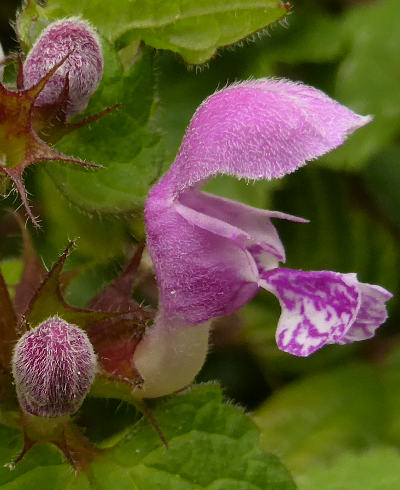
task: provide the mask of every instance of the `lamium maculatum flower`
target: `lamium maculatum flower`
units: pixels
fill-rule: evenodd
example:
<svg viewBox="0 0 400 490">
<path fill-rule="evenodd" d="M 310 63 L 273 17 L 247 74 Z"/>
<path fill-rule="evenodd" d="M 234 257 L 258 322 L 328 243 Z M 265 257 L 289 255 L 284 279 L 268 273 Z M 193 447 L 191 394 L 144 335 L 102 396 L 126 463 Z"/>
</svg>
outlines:
<svg viewBox="0 0 400 490">
<path fill-rule="evenodd" d="M 78 18 L 68 18 L 51 23 L 41 34 L 29 53 L 24 63 L 23 68 L 24 85 L 26 89 L 30 88 L 40 81 L 51 69 L 65 58 L 65 62 L 61 65 L 46 85 L 35 101 L 35 107 L 55 104 L 68 83 L 68 102 L 66 112 L 69 118 L 85 109 L 91 96 L 99 85 L 103 72 L 103 57 L 100 41 L 95 31 L 89 23 Z"/>
<path fill-rule="evenodd" d="M 201 192 L 198 188 L 216 174 L 225 174 L 252 180 L 279 178 L 294 171 L 306 163 L 341 145 L 349 134 L 371 121 L 370 117 L 359 116 L 318 90 L 300 83 L 274 79 L 262 79 L 230 86 L 206 99 L 198 109 L 190 123 L 175 161 L 169 170 L 151 190 L 145 208 L 148 247 L 154 264 L 160 294 L 159 321 L 169 325 L 176 323 L 190 329 L 213 318 L 235 312 L 256 295 L 261 287 L 278 296 L 282 309 L 276 337 L 279 348 L 294 355 L 307 356 L 326 344 L 352 342 L 373 336 L 375 330 L 387 317 L 385 303 L 392 295 L 381 287 L 360 283 L 355 274 L 342 274 L 328 271 L 306 272 L 279 268 L 279 264 L 285 261 L 285 250 L 270 219 L 282 219 L 301 222 L 305 220 L 275 211 L 260 210 L 237 202 Z M 160 336 L 155 329 L 148 332 L 148 338 Z"/>
<path fill-rule="evenodd" d="M 50 418 L 60 417 L 73 414 L 78 410 L 90 388 L 95 376 L 97 364 L 96 357 L 91 343 L 84 331 L 58 317 L 52 317 L 41 323 L 38 327 L 27 332 L 20 338 L 15 348 L 12 363 L 13 376 L 20 405 L 23 411 L 31 415 Z"/>
</svg>

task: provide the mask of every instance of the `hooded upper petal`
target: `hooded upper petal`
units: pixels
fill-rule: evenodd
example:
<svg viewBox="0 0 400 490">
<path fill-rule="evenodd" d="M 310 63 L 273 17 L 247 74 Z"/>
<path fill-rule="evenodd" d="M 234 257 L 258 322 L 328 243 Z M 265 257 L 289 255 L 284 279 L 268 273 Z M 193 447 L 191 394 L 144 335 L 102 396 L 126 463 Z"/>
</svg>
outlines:
<svg viewBox="0 0 400 490">
<path fill-rule="evenodd" d="M 235 84 L 212 95 L 202 103 L 193 117 L 187 130 L 177 157 L 166 177 L 159 183 L 169 187 L 171 193 L 178 194 L 216 174 L 227 174 L 250 179 L 270 179 L 277 178 L 294 171 L 308 161 L 318 157 L 342 144 L 347 135 L 371 121 L 370 117 L 359 116 L 315 88 L 299 83 L 276 79 L 262 79 L 254 81 Z"/>
<path fill-rule="evenodd" d="M 385 302 L 392 297 L 389 292 L 377 286 L 360 283 L 355 274 L 344 274 L 328 271 L 299 271 L 281 268 L 266 272 L 259 284 L 278 297 L 282 311 L 276 334 L 276 339 L 280 349 L 298 356 L 308 356 L 325 345 L 335 343 L 341 344 L 364 339 L 372 336 L 374 332 L 387 318 Z"/>
</svg>

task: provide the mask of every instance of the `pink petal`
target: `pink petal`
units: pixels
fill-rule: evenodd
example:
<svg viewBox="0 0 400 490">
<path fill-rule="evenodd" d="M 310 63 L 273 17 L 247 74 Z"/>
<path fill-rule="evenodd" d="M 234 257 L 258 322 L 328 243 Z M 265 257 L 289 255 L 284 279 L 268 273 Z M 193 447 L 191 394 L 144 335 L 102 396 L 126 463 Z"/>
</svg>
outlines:
<svg viewBox="0 0 400 490">
<path fill-rule="evenodd" d="M 347 135 L 370 121 L 370 117 L 361 117 L 312 87 L 283 80 L 264 80 L 233 85 L 206 99 L 194 115 L 183 140 L 178 156 L 169 171 L 153 188 L 147 200 L 145 210 L 148 245 L 154 263 L 160 291 L 160 308 L 167 319 L 176 316 L 184 319 L 188 324 L 200 323 L 214 317 L 234 312 L 252 298 L 260 286 L 274 289 L 264 281 L 259 283 L 259 277 L 285 260 L 284 248 L 271 221 L 273 217 L 298 221 L 305 221 L 282 213 L 258 210 L 245 205 L 199 192 L 195 189 L 211 177 L 219 173 L 234 175 L 239 178 L 266 179 L 281 177 L 343 143 Z M 314 344 L 338 339 L 349 325 L 344 324 L 333 325 L 310 343 L 310 353 Z M 346 283 L 345 275 L 339 275 L 342 287 Z"/>
<path fill-rule="evenodd" d="M 299 83 L 274 79 L 263 79 L 232 85 L 216 93 L 204 101 L 195 114 L 187 130 L 178 155 L 169 172 L 159 184 L 166 186 L 172 195 L 181 194 L 185 189 L 202 182 L 217 174 L 227 174 L 250 179 L 270 179 L 277 178 L 294 171 L 308 161 L 316 158 L 342 144 L 347 135 L 371 121 L 370 117 L 359 116 L 315 88 Z"/>
</svg>

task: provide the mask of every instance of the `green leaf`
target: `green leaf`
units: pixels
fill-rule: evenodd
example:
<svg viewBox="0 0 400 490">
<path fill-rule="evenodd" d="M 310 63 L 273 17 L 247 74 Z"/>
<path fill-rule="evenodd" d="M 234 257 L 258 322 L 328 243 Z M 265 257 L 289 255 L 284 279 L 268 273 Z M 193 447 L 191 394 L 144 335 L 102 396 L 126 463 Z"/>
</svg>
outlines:
<svg viewBox="0 0 400 490">
<path fill-rule="evenodd" d="M 0 425 L 0 459 L 1 463 L 0 468 L 0 489 L 21 489 L 31 484 L 33 485 L 38 484 L 37 488 L 49 489 L 54 488 L 54 483 L 61 484 L 65 484 L 71 477 L 71 471 L 67 465 L 61 464 L 62 460 L 61 453 L 52 446 L 42 445 L 38 445 L 31 450 L 26 458 L 24 458 L 12 472 L 6 465 L 15 459 L 20 453 L 23 447 L 23 441 L 22 432 L 16 429 Z M 47 480 L 43 477 L 44 471 L 46 472 Z"/>
<path fill-rule="evenodd" d="M 327 468 L 314 468 L 298 480 L 300 490 L 393 490 L 400 487 L 400 455 L 397 448 L 387 447 L 382 447 L 360 454 L 347 453 L 339 457 L 335 464 Z"/>
<path fill-rule="evenodd" d="M 104 41 L 105 55 L 105 69 L 104 76 L 99 88 L 94 95 L 84 116 L 95 113 L 109 106 L 120 103 L 122 106 L 89 126 L 75 131 L 62 139 L 56 147 L 68 154 L 79 155 L 90 161 L 103 165 L 105 168 L 94 171 L 88 171 L 77 166 L 61 164 L 47 164 L 46 168 L 59 190 L 71 202 L 88 213 L 131 213 L 140 210 L 150 187 L 159 176 L 161 164 L 159 145 L 160 138 L 157 132 L 147 126 L 153 107 L 153 55 L 149 49 L 141 49 L 137 54 L 136 62 L 125 73 L 116 53 L 108 43 Z"/>
<path fill-rule="evenodd" d="M 44 9 L 34 0 L 27 0 L 23 9 L 17 16 L 16 25 L 16 31 L 18 40 L 22 48 L 27 52 L 29 51 L 42 30 L 50 23 L 50 21 L 46 14 Z"/>
<path fill-rule="evenodd" d="M 44 169 L 40 169 L 35 173 L 36 181 L 36 194 L 41 202 L 43 223 L 45 238 L 42 242 L 46 250 L 40 250 L 46 264 L 58 256 L 59 251 L 63 249 L 70 240 L 76 240 L 80 248 L 74 252 L 74 263 L 87 266 L 105 262 L 116 257 L 120 257 L 126 244 L 127 238 L 123 220 L 112 220 L 107 216 L 89 215 L 72 206 L 58 190 L 53 181 Z"/>
<path fill-rule="evenodd" d="M 400 92 L 398 88 L 398 74 L 400 70 L 400 60 L 398 54 L 398 47 L 400 43 L 400 33 L 397 20 L 400 14 L 400 4 L 395 0 L 386 0 L 378 3 L 366 2 L 365 7 L 351 10 L 343 27 L 351 33 L 351 41 L 349 53 L 341 65 L 337 77 L 335 97 L 342 103 L 347 105 L 360 114 L 370 114 L 374 115 L 374 121 L 366 127 L 356 132 L 343 147 L 326 157 L 326 161 L 335 166 L 344 166 L 348 168 L 358 168 L 372 155 L 382 148 L 396 136 L 400 128 Z"/>
<path fill-rule="evenodd" d="M 134 41 L 143 41 L 153 47 L 160 49 L 168 49 L 178 53 L 189 63 L 198 64 L 206 62 L 219 47 L 232 44 L 262 29 L 284 17 L 287 11 L 280 0 L 235 0 L 228 2 L 224 0 L 174 0 L 162 3 L 158 0 L 121 0 L 117 2 L 90 0 L 83 3 L 78 0 L 49 0 L 44 8 L 32 4 L 34 0 L 30 0 L 28 7 L 22 14 L 18 22 L 20 36 L 26 45 L 31 44 L 37 32 L 34 17 L 42 23 L 45 18 L 49 21 L 66 16 L 79 15 L 93 22 L 103 35 L 113 42 L 120 38 L 120 47 Z"/>
<path fill-rule="evenodd" d="M 17 258 L 8 258 L 0 262 L 0 269 L 6 283 L 10 287 L 15 287 L 18 283 L 22 274 L 22 269 L 23 265 L 21 259 Z"/>
<path fill-rule="evenodd" d="M 244 414 L 234 407 L 223 405 L 220 389 L 215 386 L 210 385 L 196 388 L 181 396 L 173 397 L 158 403 L 154 415 L 169 444 L 169 449 L 164 448 L 156 433 L 147 423 L 139 422 L 133 431 L 131 437 L 117 446 L 109 455 L 110 459 L 127 470 L 140 489 L 162 488 L 169 489 L 194 489 L 201 488 L 220 489 L 224 488 L 245 489 L 259 488 L 265 490 L 272 488 L 281 489 L 294 488 L 286 472 L 275 457 L 263 453 L 257 448 L 258 434 L 256 428 Z M 134 458 L 131 452 L 135 447 Z"/>
<path fill-rule="evenodd" d="M 311 464 L 331 461 L 342 451 L 352 449 L 362 449 L 374 445 L 384 434 L 385 415 L 384 392 L 376 372 L 370 366 L 359 364 L 308 377 L 284 388 L 271 397 L 256 413 L 255 419 L 262 431 L 262 444 L 265 449 L 276 451 L 295 474 L 304 473 Z"/>
<path fill-rule="evenodd" d="M 391 444 L 400 445 L 400 419 L 399 415 L 400 399 L 400 344 L 397 342 L 387 356 L 382 367 L 381 374 L 383 384 L 385 391 L 388 407 L 388 411 L 386 417 L 386 430 L 387 434 L 386 441 Z M 393 340 L 389 343 L 393 344 Z"/>
<path fill-rule="evenodd" d="M 1 312 L 0 321 L 0 368 L 4 374 L 8 370 L 11 362 L 13 347 L 18 337 L 17 332 L 17 319 L 6 283 L 2 274 L 0 272 L 0 308 Z"/>
<path fill-rule="evenodd" d="M 154 429 L 146 420 L 142 419 L 133 425 L 116 445 L 102 453 L 90 466 L 91 485 L 98 490 L 108 490 L 112 488 L 124 490 L 199 490 L 203 488 L 209 490 L 290 490 L 296 488 L 289 474 L 276 457 L 261 451 L 258 447 L 258 430 L 248 417 L 235 407 L 223 404 L 221 390 L 214 385 L 196 386 L 188 392 L 153 403 L 152 412 L 168 442 L 169 447 L 165 448 Z M 38 488 L 46 490 L 52 488 L 73 490 L 89 488 L 88 478 L 83 474 L 76 476 L 70 467 L 61 463 L 59 454 L 51 447 L 42 445 L 31 450 L 11 473 L 7 468 L 0 468 L 0 489 Z M 7 463 L 17 454 L 22 445 L 22 438 L 15 430 L 0 426 L 0 463 Z"/>
</svg>

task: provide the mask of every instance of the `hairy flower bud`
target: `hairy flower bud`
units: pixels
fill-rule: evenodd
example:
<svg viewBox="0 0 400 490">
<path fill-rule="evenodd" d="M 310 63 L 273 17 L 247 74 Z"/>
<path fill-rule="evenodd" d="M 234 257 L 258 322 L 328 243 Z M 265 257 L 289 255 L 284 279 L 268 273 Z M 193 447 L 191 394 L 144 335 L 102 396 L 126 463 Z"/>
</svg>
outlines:
<svg viewBox="0 0 400 490">
<path fill-rule="evenodd" d="M 23 410 L 32 415 L 46 417 L 57 417 L 72 414 L 77 411 L 89 390 L 94 378 L 96 369 L 96 357 L 91 344 L 85 332 L 58 317 L 53 317 L 48 319 L 36 328 L 25 333 L 19 340 L 14 351 L 12 366 L 18 399 Z"/>
<path fill-rule="evenodd" d="M 103 72 L 103 59 L 101 45 L 98 37 L 94 30 L 88 22 L 75 18 L 70 18 L 51 23 L 41 34 L 29 53 L 23 66 L 24 82 L 25 88 L 30 88 L 38 82 L 58 63 L 67 57 L 65 61 L 52 77 L 39 95 L 35 103 L 38 107 L 49 104 L 54 104 L 64 89 L 67 75 L 69 86 L 67 116 L 71 117 L 85 109 L 91 96 L 99 85 Z"/>
</svg>

